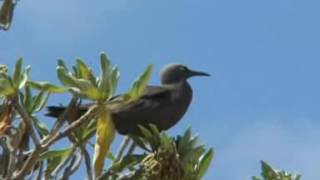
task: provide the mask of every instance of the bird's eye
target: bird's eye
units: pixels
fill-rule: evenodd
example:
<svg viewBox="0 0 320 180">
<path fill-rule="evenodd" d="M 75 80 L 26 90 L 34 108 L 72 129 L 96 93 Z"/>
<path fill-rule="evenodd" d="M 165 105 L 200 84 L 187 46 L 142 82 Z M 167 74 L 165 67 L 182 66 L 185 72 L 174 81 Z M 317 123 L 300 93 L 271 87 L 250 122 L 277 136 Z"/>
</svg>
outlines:
<svg viewBox="0 0 320 180">
<path fill-rule="evenodd" d="M 185 66 L 181 66 L 178 68 L 182 71 L 187 71 L 187 68 Z"/>
</svg>

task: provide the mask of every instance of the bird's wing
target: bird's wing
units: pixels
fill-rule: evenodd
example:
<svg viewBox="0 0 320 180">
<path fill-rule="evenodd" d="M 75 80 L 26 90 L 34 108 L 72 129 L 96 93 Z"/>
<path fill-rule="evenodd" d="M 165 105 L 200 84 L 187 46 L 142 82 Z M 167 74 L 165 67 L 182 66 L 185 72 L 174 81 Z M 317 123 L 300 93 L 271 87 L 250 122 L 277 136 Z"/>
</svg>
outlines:
<svg viewBox="0 0 320 180">
<path fill-rule="evenodd" d="M 138 99 L 131 101 L 127 103 L 120 103 L 117 105 L 111 107 L 111 111 L 113 115 L 115 125 L 117 130 L 122 134 L 126 134 L 131 133 L 136 134 L 138 130 L 137 126 L 138 124 L 145 125 L 150 123 L 154 118 L 150 119 L 151 116 L 155 116 L 156 118 L 160 117 L 161 109 L 166 109 L 171 100 L 171 94 L 170 89 L 161 87 L 153 86 L 147 86 L 142 95 Z"/>
<path fill-rule="evenodd" d="M 170 94 L 170 89 L 168 88 L 157 86 L 146 86 L 146 87 L 140 98 L 142 99 L 146 99 L 151 98 L 151 99 L 158 98 L 168 98 Z"/>
</svg>

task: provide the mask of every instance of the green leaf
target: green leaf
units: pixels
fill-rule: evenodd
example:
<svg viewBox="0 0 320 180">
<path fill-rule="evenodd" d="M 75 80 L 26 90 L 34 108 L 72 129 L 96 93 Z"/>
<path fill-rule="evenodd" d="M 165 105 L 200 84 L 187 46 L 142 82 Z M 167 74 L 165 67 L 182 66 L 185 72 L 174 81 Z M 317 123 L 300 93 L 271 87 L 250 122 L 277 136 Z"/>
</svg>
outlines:
<svg viewBox="0 0 320 180">
<path fill-rule="evenodd" d="M 158 135 L 160 135 L 160 132 L 157 127 L 153 124 L 149 124 L 149 126 L 151 130 L 152 133 Z"/>
<path fill-rule="evenodd" d="M 273 179 L 277 179 L 279 176 L 275 170 L 269 165 L 266 162 L 262 161 L 261 162 L 262 176 L 266 179 L 268 180 L 271 179 L 269 180 Z"/>
<path fill-rule="evenodd" d="M 63 60 L 61 59 L 60 58 L 57 62 L 58 66 L 59 67 L 64 68 L 67 72 L 68 70 L 68 69 Z"/>
<path fill-rule="evenodd" d="M 79 89 L 75 88 L 70 88 L 70 91 L 80 96 L 81 97 L 88 99 L 95 100 L 100 100 L 102 95 L 101 96 L 101 92 L 88 80 L 82 79 L 78 79 L 76 82 L 78 83 Z"/>
<path fill-rule="evenodd" d="M 33 97 L 33 103 L 32 103 L 33 105 L 31 111 L 32 112 L 37 112 L 41 110 L 46 104 L 48 100 L 50 94 L 45 92 L 46 91 L 41 91 L 37 96 Z"/>
<path fill-rule="evenodd" d="M 0 64 L 0 74 L 7 74 L 8 71 L 8 67 L 6 65 Z"/>
<path fill-rule="evenodd" d="M 16 63 L 15 66 L 13 77 L 13 80 L 17 85 L 20 81 L 22 66 L 23 59 L 21 58 L 19 58 Z"/>
<path fill-rule="evenodd" d="M 32 117 L 32 119 L 34 123 L 37 130 L 41 136 L 42 137 L 47 136 L 49 133 L 48 126 L 47 128 L 46 124 L 40 121 L 35 117 Z"/>
<path fill-rule="evenodd" d="M 15 93 L 15 89 L 12 85 L 9 79 L 5 78 L 7 79 L 4 78 L 2 79 L 0 79 L 0 95 L 7 96 L 8 96 Z"/>
<path fill-rule="evenodd" d="M 45 172 L 46 179 L 48 179 L 52 171 L 53 172 L 59 165 L 59 164 L 63 162 L 67 157 L 71 155 L 72 151 L 73 151 L 72 148 L 65 148 L 67 149 L 55 150 L 51 150 L 47 151 L 40 155 L 40 158 L 43 160 L 48 160 L 48 164 L 47 168 Z"/>
<path fill-rule="evenodd" d="M 76 68 L 79 74 L 79 78 L 81 78 L 86 79 L 91 81 L 91 83 L 97 87 L 96 80 L 93 74 L 91 69 L 87 66 L 83 60 L 78 58 L 76 61 Z"/>
<path fill-rule="evenodd" d="M 58 77 L 62 84 L 68 87 L 75 87 L 79 88 L 77 82 L 76 84 L 76 79 L 69 73 L 68 72 L 66 68 L 62 66 L 58 66 L 57 69 L 57 71 Z"/>
<path fill-rule="evenodd" d="M 140 131 L 143 136 L 143 138 L 147 140 L 148 143 L 149 141 L 150 145 L 153 145 L 157 143 L 155 141 L 154 143 L 154 138 L 152 137 L 154 137 L 152 133 L 148 129 L 141 125 L 138 125 L 138 127 Z"/>
<path fill-rule="evenodd" d="M 60 66 L 58 66 L 57 71 L 60 81 L 66 86 L 71 88 L 69 90 L 75 94 L 81 97 L 93 100 L 97 100 L 101 98 L 101 94 L 95 86 L 89 80 L 83 79 L 78 79 L 72 76 L 70 72 L 69 74 L 64 67 Z"/>
<path fill-rule="evenodd" d="M 142 161 L 144 157 L 145 158 L 146 155 L 145 154 L 139 155 L 132 155 L 128 154 L 130 155 L 126 155 L 122 160 L 115 163 L 111 166 L 109 170 L 112 171 L 117 172 L 121 172 L 126 169 L 130 169 L 128 168 L 132 167 L 137 164 Z"/>
<path fill-rule="evenodd" d="M 104 165 L 104 161 L 107 154 L 114 139 L 116 131 L 115 130 L 110 114 L 106 108 L 102 106 L 99 113 L 97 121 L 96 140 L 94 158 L 94 176 L 98 178 L 101 174 L 103 170 Z"/>
<path fill-rule="evenodd" d="M 54 85 L 49 82 L 44 81 L 42 82 L 29 81 L 26 83 L 32 87 L 32 88 L 42 91 L 46 91 L 50 93 L 62 93 L 66 91 L 67 90 L 66 88 Z"/>
<path fill-rule="evenodd" d="M 174 149 L 172 148 L 171 139 L 164 133 L 160 135 L 161 147 L 167 150 L 169 150 L 169 152 L 174 152 Z"/>
<path fill-rule="evenodd" d="M 119 70 L 117 66 L 114 66 L 111 71 L 111 87 L 110 87 L 111 89 L 110 96 L 113 96 L 116 91 L 116 87 L 117 87 L 120 76 L 120 74 Z"/>
<path fill-rule="evenodd" d="M 210 150 L 201 158 L 199 168 L 197 179 L 202 179 L 202 178 L 207 170 L 208 170 L 209 167 L 213 158 L 214 153 L 212 148 L 210 148 Z"/>
<path fill-rule="evenodd" d="M 103 99 L 105 99 L 109 97 L 110 95 L 111 86 L 110 73 L 110 62 L 106 54 L 105 53 L 101 53 L 100 57 L 101 71 L 100 79 L 99 84 L 99 90 L 101 91 Z"/>
<path fill-rule="evenodd" d="M 135 80 L 128 94 L 130 94 L 129 95 L 131 99 L 129 100 L 134 100 L 140 97 L 140 96 L 143 92 L 151 76 L 152 71 L 153 67 L 152 65 L 149 65 L 143 73 L 139 76 L 137 80 Z"/>
<path fill-rule="evenodd" d="M 88 141 L 90 138 L 94 136 L 96 132 L 96 127 L 97 129 L 96 124 L 95 126 L 87 128 L 83 133 L 82 136 L 81 141 L 84 142 Z"/>
<path fill-rule="evenodd" d="M 17 83 L 19 83 L 18 86 L 19 89 L 23 88 L 27 82 L 29 74 L 30 68 L 30 66 L 27 66 L 23 72 L 22 72 L 20 81 Z"/>
<path fill-rule="evenodd" d="M 72 148 L 68 147 L 70 148 L 61 149 L 57 150 L 50 150 L 45 152 L 40 155 L 40 158 L 43 160 L 47 160 L 53 158 L 65 158 L 69 156 L 72 151 Z"/>
<path fill-rule="evenodd" d="M 110 151 L 109 151 L 106 156 L 106 157 L 112 161 L 115 161 L 116 159 L 115 155 Z"/>
<path fill-rule="evenodd" d="M 25 85 L 27 81 L 30 68 L 30 66 L 25 67 L 24 71 L 23 69 L 22 71 L 22 67 L 23 59 L 21 58 L 19 58 L 15 65 L 15 67 L 13 75 L 13 82 L 15 89 L 21 89 Z"/>
<path fill-rule="evenodd" d="M 31 113 L 32 111 L 33 102 L 32 99 L 32 94 L 30 86 L 27 85 L 25 88 L 25 91 L 23 103 L 25 108 L 26 108 L 27 112 Z"/>
<path fill-rule="evenodd" d="M 253 175 L 252 180 L 261 180 L 261 179 L 255 176 L 254 177 Z"/>
<path fill-rule="evenodd" d="M 136 144 L 141 148 L 147 151 L 148 152 L 152 152 L 147 146 L 145 143 L 143 138 L 141 137 L 136 136 L 132 135 L 129 135 L 129 136 L 135 143 Z"/>
</svg>

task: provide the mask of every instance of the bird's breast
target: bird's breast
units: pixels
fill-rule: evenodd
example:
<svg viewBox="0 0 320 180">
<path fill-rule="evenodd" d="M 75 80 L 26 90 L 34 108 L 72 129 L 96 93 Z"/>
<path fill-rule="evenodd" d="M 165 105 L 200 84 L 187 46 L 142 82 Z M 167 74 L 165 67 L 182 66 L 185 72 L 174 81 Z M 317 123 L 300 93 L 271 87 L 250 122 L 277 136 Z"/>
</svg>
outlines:
<svg viewBox="0 0 320 180">
<path fill-rule="evenodd" d="M 161 129 L 166 130 L 170 128 L 179 122 L 182 118 L 186 112 L 191 102 L 192 98 L 192 90 L 190 86 L 186 81 L 184 84 L 180 84 L 174 91 L 172 94 L 171 101 L 166 108 L 165 114 L 162 114 L 161 127 Z"/>
</svg>

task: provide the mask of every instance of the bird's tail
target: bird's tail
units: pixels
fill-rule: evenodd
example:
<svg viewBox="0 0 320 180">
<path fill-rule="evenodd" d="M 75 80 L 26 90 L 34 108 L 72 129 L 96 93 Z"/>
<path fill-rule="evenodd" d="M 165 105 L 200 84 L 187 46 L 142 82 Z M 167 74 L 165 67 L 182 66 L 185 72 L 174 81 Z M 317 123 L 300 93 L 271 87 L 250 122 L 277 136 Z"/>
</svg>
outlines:
<svg viewBox="0 0 320 180">
<path fill-rule="evenodd" d="M 60 106 L 47 106 L 47 113 L 45 114 L 46 116 L 58 118 L 66 109 L 66 107 Z"/>
</svg>

